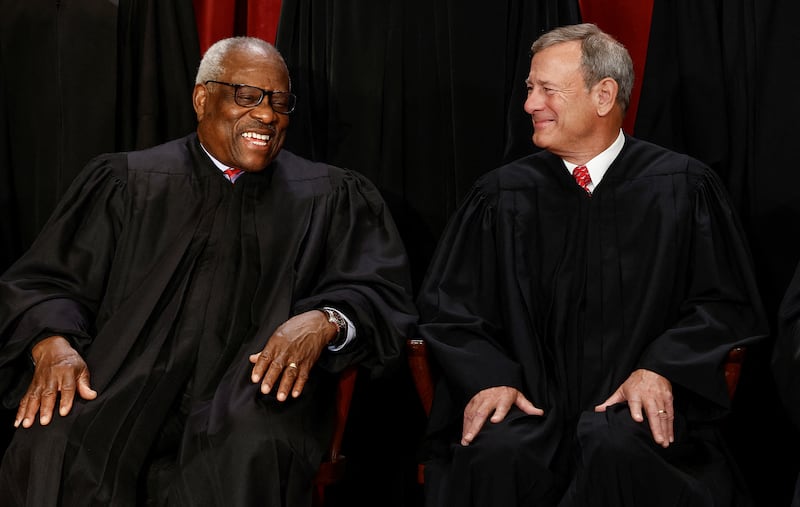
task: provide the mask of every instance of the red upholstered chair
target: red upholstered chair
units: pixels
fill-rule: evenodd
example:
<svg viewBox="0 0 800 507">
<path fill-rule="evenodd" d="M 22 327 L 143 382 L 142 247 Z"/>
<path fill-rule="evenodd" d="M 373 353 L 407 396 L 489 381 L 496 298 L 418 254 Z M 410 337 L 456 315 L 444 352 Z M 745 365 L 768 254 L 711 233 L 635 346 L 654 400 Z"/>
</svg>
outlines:
<svg viewBox="0 0 800 507">
<path fill-rule="evenodd" d="M 336 417 L 332 442 L 328 455 L 320 466 L 314 479 L 313 502 L 313 507 L 324 507 L 325 493 L 327 487 L 338 482 L 343 478 L 345 473 L 346 459 L 341 450 L 342 443 L 357 375 L 357 367 L 352 366 L 341 373 L 336 392 Z"/>
<path fill-rule="evenodd" d="M 414 384 L 426 414 L 430 416 L 434 387 L 434 379 L 428 351 L 424 341 L 420 339 L 409 339 L 406 344 L 408 360 Z M 730 351 L 724 365 L 724 371 L 729 397 L 733 398 L 738 383 L 745 354 L 745 348 L 737 347 Z M 424 465 L 418 463 L 417 480 L 418 484 L 424 484 Z"/>
</svg>

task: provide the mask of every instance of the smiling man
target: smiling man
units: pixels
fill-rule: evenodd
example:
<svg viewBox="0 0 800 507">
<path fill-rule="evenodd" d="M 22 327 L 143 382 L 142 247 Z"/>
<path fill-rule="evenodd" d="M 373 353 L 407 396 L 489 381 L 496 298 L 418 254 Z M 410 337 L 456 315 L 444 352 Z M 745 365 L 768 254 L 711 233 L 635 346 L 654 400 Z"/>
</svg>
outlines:
<svg viewBox="0 0 800 507">
<path fill-rule="evenodd" d="M 415 315 L 404 247 L 382 198 L 371 183 L 355 172 L 308 161 L 281 149 L 296 101 L 285 62 L 273 46 L 258 39 L 241 37 L 214 43 L 201 61 L 192 98 L 198 121 L 197 133 L 144 151 L 102 155 L 91 161 L 74 183 L 31 249 L 0 278 L 0 380 L 7 404 L 17 407 L 16 432 L 0 467 L 0 499 L 14 506 L 141 505 L 303 506 L 311 503 L 311 481 L 330 439 L 336 372 L 356 363 L 378 376 L 397 362 Z"/>
<path fill-rule="evenodd" d="M 531 116 L 534 143 L 544 150 L 487 173 L 478 180 L 447 228 L 419 294 L 420 330 L 442 372 L 429 420 L 433 454 L 426 468 L 426 506 L 686 507 L 748 505 L 747 493 L 739 490 L 735 463 L 730 461 L 716 422 L 730 409 L 722 363 L 731 347 L 755 343 L 766 335 L 767 329 L 745 238 L 725 191 L 710 168 L 696 160 L 628 136 L 621 129 L 633 83 L 633 63 L 624 47 L 591 23 L 557 28 L 534 41 L 524 109 Z"/>
</svg>

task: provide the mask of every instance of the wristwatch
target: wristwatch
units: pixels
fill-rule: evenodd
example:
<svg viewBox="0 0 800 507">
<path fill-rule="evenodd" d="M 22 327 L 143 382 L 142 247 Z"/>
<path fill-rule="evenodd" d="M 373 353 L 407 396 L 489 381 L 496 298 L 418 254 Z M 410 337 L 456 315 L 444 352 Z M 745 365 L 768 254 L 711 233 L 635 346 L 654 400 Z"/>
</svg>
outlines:
<svg viewBox="0 0 800 507">
<path fill-rule="evenodd" d="M 333 339 L 328 344 L 328 346 L 337 347 L 342 345 L 346 341 L 348 327 L 347 322 L 342 314 L 336 309 L 329 307 L 324 307 L 320 310 L 325 313 L 329 322 L 334 323 L 337 327 L 337 333 Z"/>
</svg>

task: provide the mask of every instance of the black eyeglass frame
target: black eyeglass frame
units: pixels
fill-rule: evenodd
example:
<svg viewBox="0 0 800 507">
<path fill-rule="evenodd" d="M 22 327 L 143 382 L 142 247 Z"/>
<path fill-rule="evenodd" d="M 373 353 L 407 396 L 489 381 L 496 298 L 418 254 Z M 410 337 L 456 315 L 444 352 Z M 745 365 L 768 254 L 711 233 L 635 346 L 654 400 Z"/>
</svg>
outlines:
<svg viewBox="0 0 800 507">
<path fill-rule="evenodd" d="M 267 90 L 251 85 L 224 82 L 216 80 L 206 80 L 203 84 L 213 83 L 225 85 L 234 88 L 234 101 L 241 107 L 251 108 L 256 107 L 262 103 L 265 96 L 268 97 L 268 103 L 273 110 L 278 113 L 287 115 L 292 113 L 296 109 L 297 97 L 293 93 L 289 92 L 276 91 L 272 90 Z M 239 92 L 244 87 L 260 91 L 261 95 L 257 101 L 253 104 L 244 104 L 240 103 Z M 288 97 L 291 104 L 287 111 L 282 111 L 276 108 L 273 102 L 272 97 L 277 94 Z"/>
</svg>

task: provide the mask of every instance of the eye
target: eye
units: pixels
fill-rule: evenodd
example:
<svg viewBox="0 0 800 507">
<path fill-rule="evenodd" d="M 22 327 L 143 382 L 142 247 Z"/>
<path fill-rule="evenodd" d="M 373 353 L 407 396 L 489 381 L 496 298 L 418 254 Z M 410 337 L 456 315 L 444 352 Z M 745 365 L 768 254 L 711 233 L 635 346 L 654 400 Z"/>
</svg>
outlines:
<svg viewBox="0 0 800 507">
<path fill-rule="evenodd" d="M 242 89 L 238 95 L 239 99 L 245 102 L 255 102 L 260 98 L 260 93 L 256 93 Z"/>
<path fill-rule="evenodd" d="M 282 109 L 287 109 L 289 105 L 289 101 L 288 97 L 284 96 L 284 94 L 278 93 L 274 93 L 272 96 L 271 103 L 275 106 Z"/>
</svg>

